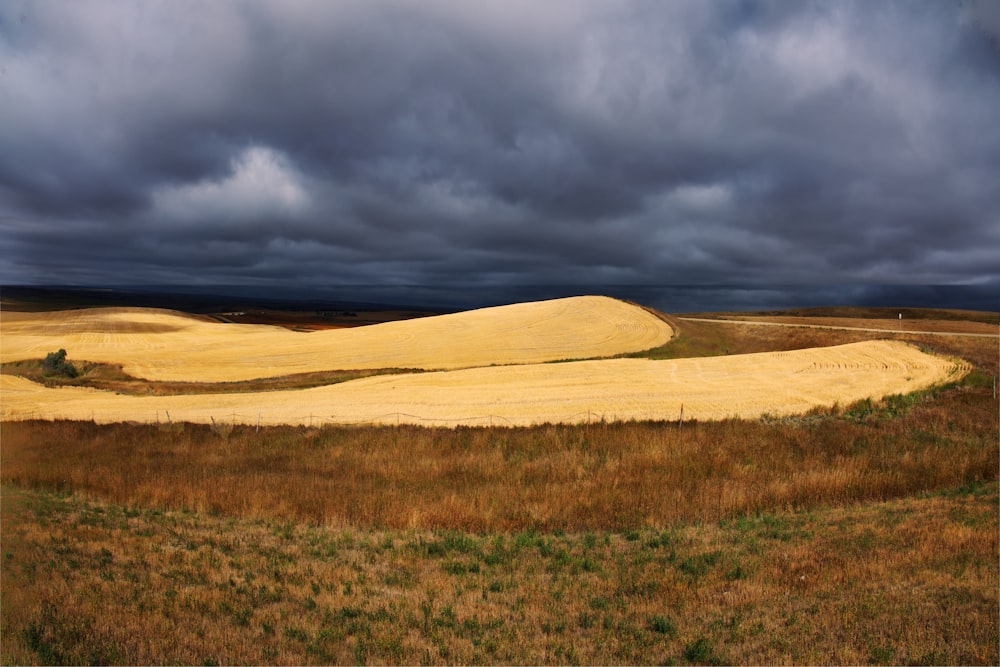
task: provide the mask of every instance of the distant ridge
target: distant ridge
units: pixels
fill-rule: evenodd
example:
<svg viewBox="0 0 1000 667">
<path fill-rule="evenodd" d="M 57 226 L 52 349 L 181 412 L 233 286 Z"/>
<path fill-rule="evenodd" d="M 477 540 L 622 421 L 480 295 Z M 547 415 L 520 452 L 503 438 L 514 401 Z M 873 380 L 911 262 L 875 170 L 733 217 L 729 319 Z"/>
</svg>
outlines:
<svg viewBox="0 0 1000 667">
<path fill-rule="evenodd" d="M 180 291 L 172 292 L 157 288 L 147 291 L 140 288 L 49 286 L 16 286 L 0 286 L 0 298 L 4 307 L 13 310 L 37 311 L 115 306 L 159 308 L 198 314 L 212 313 L 251 307 L 291 311 L 342 310 L 424 310 L 430 312 L 449 312 L 450 309 L 427 306 L 381 303 L 359 300 L 335 300 L 323 298 L 288 298 L 270 297 L 266 295 L 247 296 Z"/>
<path fill-rule="evenodd" d="M 294 311 L 330 309 L 371 310 L 405 309 L 440 313 L 516 303 L 586 295 L 600 295 L 636 302 L 668 313 L 752 312 L 838 306 L 902 308 L 934 308 L 997 311 L 1000 306 L 1000 278 L 976 285 L 889 285 L 867 284 L 848 285 L 720 284 L 652 285 L 648 284 L 508 285 L 452 284 L 432 285 L 286 285 L 264 286 L 216 285 L 193 286 L 187 285 L 98 286 L 20 285 L 0 286 L 0 297 L 15 295 L 79 304 L 81 297 L 91 300 L 84 305 L 131 305 L 161 307 L 202 313 L 237 308 L 260 307 Z"/>
</svg>

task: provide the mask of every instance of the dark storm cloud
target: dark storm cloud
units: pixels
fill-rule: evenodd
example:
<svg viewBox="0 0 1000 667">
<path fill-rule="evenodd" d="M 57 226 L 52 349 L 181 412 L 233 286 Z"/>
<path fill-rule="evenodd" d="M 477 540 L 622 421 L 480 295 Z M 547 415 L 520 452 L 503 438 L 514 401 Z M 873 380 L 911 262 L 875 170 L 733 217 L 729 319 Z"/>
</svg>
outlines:
<svg viewBox="0 0 1000 667">
<path fill-rule="evenodd" d="M 990 3 L 826 3 L 736 2 L 367 3 L 285 2 L 4 3 L 0 17 L 0 283 L 160 283 L 312 285 L 344 283 L 539 284 L 785 283 L 988 283 L 1000 274 L 1000 148 L 1000 56 L 996 15 Z"/>
</svg>

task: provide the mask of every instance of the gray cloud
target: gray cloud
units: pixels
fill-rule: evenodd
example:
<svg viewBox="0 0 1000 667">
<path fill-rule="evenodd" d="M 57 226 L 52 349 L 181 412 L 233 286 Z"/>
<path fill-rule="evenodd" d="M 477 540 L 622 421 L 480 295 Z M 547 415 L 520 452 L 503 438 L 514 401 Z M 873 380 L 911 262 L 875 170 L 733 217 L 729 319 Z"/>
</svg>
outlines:
<svg viewBox="0 0 1000 667">
<path fill-rule="evenodd" d="M 995 117 L 1000 105 L 1000 58 L 991 3 L 628 2 L 442 3 L 285 2 L 3 3 L 0 16 L 0 283 L 231 283 L 290 285 L 353 283 L 527 284 L 670 283 L 971 283 L 996 281 L 1000 268 L 1000 142 Z"/>
</svg>

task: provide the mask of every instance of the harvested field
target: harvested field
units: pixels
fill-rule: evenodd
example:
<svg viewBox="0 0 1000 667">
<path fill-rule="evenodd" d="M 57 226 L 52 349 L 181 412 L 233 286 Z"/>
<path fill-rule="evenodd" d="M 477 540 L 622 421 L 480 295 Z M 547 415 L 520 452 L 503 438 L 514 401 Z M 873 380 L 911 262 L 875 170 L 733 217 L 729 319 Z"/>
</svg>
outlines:
<svg viewBox="0 0 1000 667">
<path fill-rule="evenodd" d="M 577 423 L 602 420 L 658 420 L 679 418 L 682 403 L 685 419 L 707 420 L 801 414 L 813 409 L 920 390 L 958 377 L 966 369 L 962 364 L 922 352 L 914 346 L 894 341 L 868 341 L 832 347 L 709 358 L 668 360 L 620 359 L 477 368 L 417 374 L 377 376 L 319 388 L 258 394 L 154 397 L 121 396 L 85 388 L 46 388 L 21 378 L 2 376 L 3 418 L 10 420 L 33 418 L 148 422 L 159 419 L 205 423 L 216 421 L 271 424 L 376 423 L 527 425 L 538 423 Z"/>
<path fill-rule="evenodd" d="M 946 336 L 997 337 L 997 326 L 991 323 L 972 321 L 938 320 L 933 319 L 901 321 L 902 320 L 820 317 L 791 317 L 723 316 L 710 318 L 694 317 L 680 317 L 686 321 L 716 322 L 757 326 L 773 326 L 839 330 L 850 330 L 876 332 Z"/>
<path fill-rule="evenodd" d="M 723 319 L 748 322 L 819 326 L 823 327 L 838 327 L 876 329 L 891 332 L 902 331 L 915 332 L 961 334 L 978 334 L 989 336 L 997 336 L 997 325 L 993 323 L 963 320 L 929 319 L 865 319 L 846 317 L 775 316 L 728 316 Z"/>
<path fill-rule="evenodd" d="M 0 326 L 3 343 L 0 359 L 5 362 L 44 357 L 49 352 L 63 347 L 73 359 L 122 365 L 125 373 L 150 380 L 230 382 L 329 370 L 403 368 L 448 369 L 507 364 L 532 364 L 558 360 L 603 357 L 644 350 L 664 344 L 673 335 L 670 326 L 642 308 L 606 297 L 587 296 L 511 305 L 411 320 L 389 322 L 368 327 L 302 333 L 272 326 L 219 323 L 173 311 L 135 308 L 107 308 L 47 313 L 4 313 Z"/>
</svg>

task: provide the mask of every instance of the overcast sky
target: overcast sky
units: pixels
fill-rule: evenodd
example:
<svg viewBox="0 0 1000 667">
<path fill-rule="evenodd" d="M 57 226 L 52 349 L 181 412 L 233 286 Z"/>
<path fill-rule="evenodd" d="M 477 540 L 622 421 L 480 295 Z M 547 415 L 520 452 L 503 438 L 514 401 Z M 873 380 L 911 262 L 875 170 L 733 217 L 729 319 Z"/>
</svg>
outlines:
<svg viewBox="0 0 1000 667">
<path fill-rule="evenodd" d="M 307 287 L 352 284 L 506 285 L 511 284 L 998 284 L 1000 277 L 1000 2 L 670 2 L 510 2 L 221 2 L 51 2 L 0 2 L 0 284 L 228 284 Z"/>
</svg>

